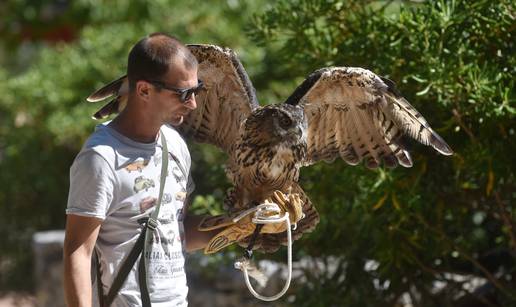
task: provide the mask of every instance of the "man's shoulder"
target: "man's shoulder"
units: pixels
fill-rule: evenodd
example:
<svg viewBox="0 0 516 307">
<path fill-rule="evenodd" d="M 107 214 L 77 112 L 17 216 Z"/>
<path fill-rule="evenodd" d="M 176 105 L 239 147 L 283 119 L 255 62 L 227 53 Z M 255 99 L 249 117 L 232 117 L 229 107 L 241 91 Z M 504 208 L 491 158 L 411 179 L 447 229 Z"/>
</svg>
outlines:
<svg viewBox="0 0 516 307">
<path fill-rule="evenodd" d="M 96 125 L 94 132 L 90 135 L 86 142 L 85 141 L 84 147 L 89 148 L 94 147 L 100 145 L 107 145 L 111 143 L 112 143 L 113 138 L 111 134 L 107 132 L 107 124 L 103 123 L 101 124 Z"/>
<path fill-rule="evenodd" d="M 95 154 L 102 156 L 106 161 L 110 161 L 114 159 L 115 155 L 116 147 L 120 145 L 118 141 L 108 130 L 109 128 L 104 124 L 100 124 L 96 126 L 95 130 L 86 141 L 79 155 L 84 154 L 90 155 Z"/>
</svg>

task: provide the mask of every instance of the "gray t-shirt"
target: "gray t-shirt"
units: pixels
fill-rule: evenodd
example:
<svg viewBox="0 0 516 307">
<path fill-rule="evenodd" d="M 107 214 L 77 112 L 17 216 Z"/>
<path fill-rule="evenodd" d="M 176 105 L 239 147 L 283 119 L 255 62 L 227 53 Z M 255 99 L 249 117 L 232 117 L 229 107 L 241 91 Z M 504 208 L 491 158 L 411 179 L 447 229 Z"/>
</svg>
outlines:
<svg viewBox="0 0 516 307">
<path fill-rule="evenodd" d="M 107 293 L 121 264 L 134 245 L 142 229 L 138 220 L 149 215 L 155 208 L 155 203 L 159 195 L 160 177 L 162 161 L 161 139 L 149 144 L 136 142 L 122 135 L 105 124 L 100 124 L 77 156 L 70 170 L 70 189 L 66 213 L 71 214 L 98 218 L 103 220 L 96 244 L 100 259 L 104 295 Z M 148 286 L 153 306 L 185 306 L 188 288 L 184 268 L 184 243 L 183 208 L 186 198 L 193 190 L 194 186 L 189 174 L 191 159 L 185 142 L 174 128 L 165 125 L 161 127 L 166 139 L 169 152 L 168 172 L 158 219 L 160 224 L 154 233 L 150 250 L 146 254 L 148 262 Z M 138 278 L 137 261 L 111 306 L 141 306 Z M 181 165 L 174 160 L 172 155 L 176 156 Z"/>
</svg>

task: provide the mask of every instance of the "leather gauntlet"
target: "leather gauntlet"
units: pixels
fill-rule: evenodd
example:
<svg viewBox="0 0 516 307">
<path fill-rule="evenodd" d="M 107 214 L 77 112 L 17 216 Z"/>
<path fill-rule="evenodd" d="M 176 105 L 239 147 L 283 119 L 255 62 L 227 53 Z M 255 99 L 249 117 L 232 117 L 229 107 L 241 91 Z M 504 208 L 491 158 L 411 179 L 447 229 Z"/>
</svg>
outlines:
<svg viewBox="0 0 516 307">
<path fill-rule="evenodd" d="M 231 216 L 225 215 L 221 215 L 204 218 L 198 227 L 199 231 L 208 231 L 225 228 L 219 233 L 211 239 L 207 246 L 204 250 L 205 254 L 215 253 L 223 248 L 240 241 L 246 238 L 252 234 L 256 228 L 256 224 L 252 222 L 254 211 L 249 213 L 236 222 L 233 220 L 247 210 L 243 210 Z M 281 217 L 287 212 L 289 213 L 289 219 L 291 224 L 295 224 L 303 217 L 302 206 L 303 204 L 298 193 L 286 194 L 276 189 L 271 197 L 265 200 L 263 204 L 268 204 L 273 203 L 277 204 L 280 210 Z M 265 224 L 261 230 L 261 233 L 280 233 L 287 230 L 287 224 L 283 222 L 279 223 Z M 273 215 L 278 213 L 270 211 L 270 214 Z"/>
</svg>

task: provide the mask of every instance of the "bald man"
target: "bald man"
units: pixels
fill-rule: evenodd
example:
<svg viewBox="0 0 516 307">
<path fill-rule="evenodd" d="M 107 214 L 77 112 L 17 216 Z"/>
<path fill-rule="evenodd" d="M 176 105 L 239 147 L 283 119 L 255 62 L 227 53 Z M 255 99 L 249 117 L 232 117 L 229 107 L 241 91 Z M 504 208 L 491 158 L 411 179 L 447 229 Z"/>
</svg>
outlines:
<svg viewBox="0 0 516 307">
<path fill-rule="evenodd" d="M 147 264 L 146 277 L 143 281 L 147 283 L 148 297 L 152 306 L 187 306 L 187 286 L 184 268 L 184 252 L 204 248 L 213 236 L 214 232 L 197 232 L 197 226 L 203 217 L 184 214 L 188 197 L 194 188 L 190 175 L 190 154 L 184 141 L 173 127 L 182 123 L 184 116 L 196 108 L 195 93 L 203 86 L 197 76 L 197 60 L 183 44 L 173 37 L 160 33 L 155 33 L 140 40 L 131 50 L 128 59 L 127 73 L 129 82 L 129 93 L 126 108 L 110 122 L 98 125 L 77 156 L 70 170 L 70 189 L 66 213 L 67 219 L 64 252 L 64 267 L 65 295 L 68 306 L 106 305 L 115 306 L 148 306 L 141 287 L 142 281 L 137 260 L 130 268 L 118 291 L 109 299 L 113 301 L 106 304 L 106 297 L 124 262 L 143 231 L 146 219 L 155 210 L 159 192 L 162 157 L 161 133 L 165 136 L 168 152 L 168 170 L 156 228 L 148 241 L 150 248 L 144 255 Z M 93 250 L 98 255 L 100 278 L 100 304 L 96 299 L 92 300 L 91 261 Z"/>
</svg>

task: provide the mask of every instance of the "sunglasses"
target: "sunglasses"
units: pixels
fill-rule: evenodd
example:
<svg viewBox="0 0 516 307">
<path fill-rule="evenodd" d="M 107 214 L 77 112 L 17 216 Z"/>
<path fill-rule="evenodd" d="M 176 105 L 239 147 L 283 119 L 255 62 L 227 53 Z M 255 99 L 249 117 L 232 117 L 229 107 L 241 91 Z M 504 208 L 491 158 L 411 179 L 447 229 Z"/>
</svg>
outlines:
<svg viewBox="0 0 516 307">
<path fill-rule="evenodd" d="M 145 80 L 148 82 L 159 88 L 171 91 L 179 95 L 180 100 L 183 104 L 184 103 L 188 102 L 191 98 L 193 94 L 197 95 L 200 90 L 203 89 L 204 85 L 202 81 L 198 78 L 198 85 L 194 87 L 184 89 L 172 87 L 163 82 L 155 80 Z"/>
</svg>

